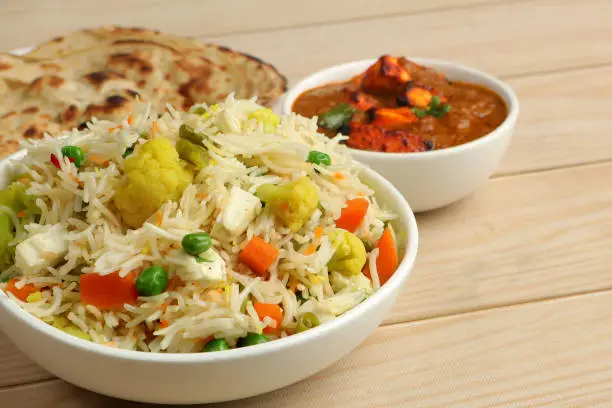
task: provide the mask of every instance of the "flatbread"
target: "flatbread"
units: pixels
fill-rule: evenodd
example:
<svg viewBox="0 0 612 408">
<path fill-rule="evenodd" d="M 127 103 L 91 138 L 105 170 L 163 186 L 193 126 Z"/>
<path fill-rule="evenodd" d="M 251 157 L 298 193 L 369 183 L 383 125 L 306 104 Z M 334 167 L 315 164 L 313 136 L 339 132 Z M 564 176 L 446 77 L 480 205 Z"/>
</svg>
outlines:
<svg viewBox="0 0 612 408">
<path fill-rule="evenodd" d="M 211 104 L 222 101 L 233 91 L 238 98 L 257 97 L 260 104 L 270 106 L 286 89 L 286 79 L 272 66 L 254 57 L 216 45 L 201 43 L 195 40 L 145 29 L 111 26 L 77 31 L 42 44 L 26 55 L 19 57 L 8 54 L 0 55 L 0 158 L 18 149 L 20 139 L 42 138 L 45 132 L 52 134 L 78 126 L 94 117 L 101 119 L 118 119 L 130 112 L 137 100 L 150 102 L 157 111 L 163 111 L 168 103 L 176 109 L 186 110 L 195 103 Z"/>
</svg>

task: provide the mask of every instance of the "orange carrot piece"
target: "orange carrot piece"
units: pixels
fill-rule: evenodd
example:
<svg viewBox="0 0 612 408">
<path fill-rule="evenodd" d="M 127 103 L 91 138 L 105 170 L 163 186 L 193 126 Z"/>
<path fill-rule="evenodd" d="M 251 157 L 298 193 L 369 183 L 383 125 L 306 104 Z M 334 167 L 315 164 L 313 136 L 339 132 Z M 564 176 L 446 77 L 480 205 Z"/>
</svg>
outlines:
<svg viewBox="0 0 612 408">
<path fill-rule="evenodd" d="M 276 327 L 266 326 L 263 330 L 264 333 L 276 333 L 281 327 L 283 319 L 283 312 L 280 306 L 276 304 L 259 303 L 255 302 L 253 306 L 258 315 L 259 319 L 263 321 L 264 317 L 268 317 L 272 319 L 276 322 Z"/>
<path fill-rule="evenodd" d="M 314 236 L 315 240 L 317 240 L 321 238 L 323 234 L 323 227 L 321 226 L 319 226 L 315 228 L 314 232 Z"/>
<path fill-rule="evenodd" d="M 27 211 L 23 210 L 17 213 L 17 217 L 22 218 L 23 218 L 27 216 Z"/>
<path fill-rule="evenodd" d="M 239 255 L 239 260 L 246 265 L 256 274 L 260 276 L 265 276 L 268 268 L 272 265 L 279 255 L 279 251 L 274 247 L 258 237 L 253 237 L 242 250 Z"/>
<path fill-rule="evenodd" d="M 337 172 L 333 174 L 333 178 L 337 180 L 342 180 L 346 178 L 346 177 L 343 173 L 339 172 Z"/>
<path fill-rule="evenodd" d="M 134 117 L 132 114 L 128 116 L 127 121 L 130 126 L 133 124 Z"/>
<path fill-rule="evenodd" d="M 307 255 L 311 255 L 315 253 L 317 248 L 317 244 L 316 243 L 312 243 L 314 244 L 309 245 L 305 250 L 304 254 Z"/>
<path fill-rule="evenodd" d="M 347 201 L 347 206 L 342 209 L 340 217 L 335 222 L 337 227 L 344 229 L 350 232 L 354 232 L 361 223 L 366 215 L 369 204 L 368 200 L 361 198 L 356 198 Z"/>
<path fill-rule="evenodd" d="M 160 326 L 162 329 L 168 327 L 169 324 L 167 320 L 161 320 L 160 322 Z"/>
<path fill-rule="evenodd" d="M 38 291 L 34 284 L 27 284 L 20 288 L 15 287 L 17 281 L 12 277 L 8 282 L 6 287 L 6 291 L 12 293 L 16 297 L 22 301 L 27 301 L 27 297 L 31 294 Z"/>
<path fill-rule="evenodd" d="M 124 304 L 135 304 L 138 296 L 134 279 L 134 275 L 130 272 L 124 277 L 120 277 L 118 272 L 114 272 L 107 275 L 91 274 L 84 274 L 80 276 L 81 299 L 84 304 L 90 304 L 102 310 L 114 310 L 123 308 Z"/>
<path fill-rule="evenodd" d="M 396 245 L 390 229 L 386 228 L 377 244 L 377 248 L 380 250 L 376 262 L 376 264 L 380 285 L 383 285 L 393 274 L 397 268 L 398 264 L 398 257 Z M 363 273 L 371 279 L 368 262 Z"/>
<path fill-rule="evenodd" d="M 154 139 L 158 131 L 158 126 L 156 122 L 154 121 L 151 126 L 151 134 Z"/>
</svg>

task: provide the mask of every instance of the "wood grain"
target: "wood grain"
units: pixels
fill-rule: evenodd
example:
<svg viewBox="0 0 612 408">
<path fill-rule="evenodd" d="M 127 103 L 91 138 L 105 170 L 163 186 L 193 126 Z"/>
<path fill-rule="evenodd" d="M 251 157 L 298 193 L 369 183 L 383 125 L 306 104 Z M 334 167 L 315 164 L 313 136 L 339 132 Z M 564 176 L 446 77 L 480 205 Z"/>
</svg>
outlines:
<svg viewBox="0 0 612 408">
<path fill-rule="evenodd" d="M 498 174 L 518 173 L 586 163 L 612 159 L 612 138 L 610 137 L 612 104 L 612 67 L 602 68 L 595 68 L 509 79 L 508 83 L 513 87 L 519 98 L 521 106 L 520 118 L 513 141 Z"/>
<path fill-rule="evenodd" d="M 0 388 L 13 385 L 38 381 L 52 377 L 53 376 L 33 362 L 17 349 L 13 343 L 0 331 Z M 4 407 L 1 403 L 0 407 Z"/>
<path fill-rule="evenodd" d="M 609 181 L 612 177 L 612 163 L 491 180 L 487 186 L 465 200 L 442 210 L 419 216 L 420 246 L 415 269 L 387 322 L 399 322 L 535 300 L 550 297 L 565 296 L 590 291 L 612 288 L 612 282 L 609 278 L 612 255 L 610 248 L 612 241 L 612 192 Z"/>
<path fill-rule="evenodd" d="M 603 407 L 612 405 L 612 325 L 602 323 L 612 320 L 612 291 L 580 297 L 517 306 L 410 324 L 387 326 L 379 330 L 354 352 L 330 368 L 296 385 L 265 395 L 242 401 L 200 407 L 232 408 L 303 407 L 339 406 L 355 408 L 384 407 L 471 407 Z M 145 406 L 99 396 L 57 381 L 0 391 L 0 399 L 9 406 L 46 407 L 73 407 L 86 406 L 94 408 L 110 406 L 132 408 Z"/>
<path fill-rule="evenodd" d="M 342 2 L 317 0 L 291 3 L 279 0 L 175 0 L 73 1 L 7 0 L 0 9 L 0 47 L 7 49 L 35 43 L 74 29 L 103 24 L 139 25 L 213 41 L 256 55 L 275 65 L 293 81 L 332 64 L 388 53 L 448 59 L 474 66 L 503 78 L 516 90 L 521 102 L 521 115 L 513 143 L 495 178 L 473 196 L 446 209 L 418 216 L 422 243 L 415 271 L 385 324 L 368 341 L 340 363 L 297 385 L 246 401 L 208 406 L 222 408 L 245 407 L 476 407 L 612 407 L 612 326 L 612 285 L 608 268 L 612 263 L 612 162 L 611 113 L 612 103 L 612 2 L 605 0 L 482 0 L 417 2 L 401 0 L 354 0 L 349 8 Z M 142 407 L 146 406 L 99 396 L 57 380 L 23 355 L 0 332 L 0 407 Z"/>
<path fill-rule="evenodd" d="M 0 24 L 0 49 L 9 50 L 13 48 L 36 44 L 67 32 L 89 26 L 116 24 L 130 26 L 134 25 L 166 31 L 181 35 L 198 36 L 208 36 L 269 30 L 317 24 L 367 19 L 433 10 L 462 8 L 477 5 L 498 3 L 505 0 L 465 0 L 461 2 L 450 0 L 413 1 L 397 0 L 378 0 L 374 8 L 371 0 L 352 0 L 349 8 L 342 1 L 312 0 L 305 2 L 289 2 L 282 0 L 263 0 L 253 1 L 231 0 L 175 0 L 171 2 L 142 0 L 108 0 L 103 2 L 94 0 L 59 0 L 43 2 L 38 1 L 4 0 L 0 12 L 0 20 L 11 24 Z"/>
<path fill-rule="evenodd" d="M 440 10 L 430 14 L 405 15 L 354 22 L 331 24 L 314 28 L 309 27 L 281 30 L 272 33 L 254 33 L 220 36 L 207 39 L 256 55 L 274 64 L 293 82 L 315 71 L 335 64 L 378 56 L 384 53 L 445 59 L 471 65 L 496 75 L 506 76 L 576 67 L 599 63 L 612 63 L 612 26 L 609 22 L 612 15 L 612 2 L 605 0 L 543 0 L 517 3 L 507 2 L 476 7 Z"/>
</svg>

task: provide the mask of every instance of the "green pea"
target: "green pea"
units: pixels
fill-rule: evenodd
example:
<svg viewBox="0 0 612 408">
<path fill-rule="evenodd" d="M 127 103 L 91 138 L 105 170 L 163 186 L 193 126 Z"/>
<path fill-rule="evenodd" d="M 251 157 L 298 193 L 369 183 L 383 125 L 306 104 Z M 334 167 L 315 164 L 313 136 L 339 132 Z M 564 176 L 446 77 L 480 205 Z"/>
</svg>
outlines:
<svg viewBox="0 0 612 408">
<path fill-rule="evenodd" d="M 204 232 L 194 233 L 186 234 L 183 238 L 181 243 L 184 251 L 193 256 L 196 256 L 206 251 L 211 247 L 212 243 L 212 238 L 208 233 Z"/>
<path fill-rule="evenodd" d="M 237 343 L 237 347 L 242 347 L 251 346 L 268 342 L 270 339 L 266 336 L 262 334 L 253 333 L 249 333 L 244 337 L 239 338 Z"/>
<path fill-rule="evenodd" d="M 164 268 L 160 266 L 154 265 L 143 270 L 136 280 L 136 287 L 137 291 L 140 296 L 153 296 L 158 295 L 164 292 L 168 283 L 168 274 Z"/>
<path fill-rule="evenodd" d="M 218 351 L 229 350 L 230 348 L 228 344 L 225 339 L 214 339 L 210 341 L 204 346 L 204 347 L 202 351 L 205 352 L 213 352 Z"/>
<path fill-rule="evenodd" d="M 307 162 L 313 163 L 314 164 L 327 166 L 331 165 L 331 159 L 329 155 L 325 153 L 316 151 L 310 151 L 308 155 Z"/>
<path fill-rule="evenodd" d="M 69 158 L 74 163 L 76 167 L 80 167 L 84 160 L 85 160 L 85 156 L 81 148 L 74 146 L 65 146 L 61 149 L 62 155 Z"/>
<path fill-rule="evenodd" d="M 313 328 L 321 324 L 316 314 L 309 312 L 305 312 L 307 313 L 302 314 L 298 319 L 296 330 L 298 332 L 302 332 Z"/>
</svg>

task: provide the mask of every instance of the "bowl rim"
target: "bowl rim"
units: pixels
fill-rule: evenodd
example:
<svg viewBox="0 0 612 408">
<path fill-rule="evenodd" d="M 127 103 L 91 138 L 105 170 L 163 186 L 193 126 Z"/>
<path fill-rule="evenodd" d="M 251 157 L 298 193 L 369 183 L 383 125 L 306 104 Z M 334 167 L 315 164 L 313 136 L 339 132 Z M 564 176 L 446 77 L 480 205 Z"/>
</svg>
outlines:
<svg viewBox="0 0 612 408">
<path fill-rule="evenodd" d="M 362 312 L 382 302 L 385 297 L 392 296 L 395 291 L 400 290 L 402 285 L 412 272 L 418 251 L 419 237 L 415 215 L 405 198 L 388 180 L 372 169 L 364 166 L 362 173 L 381 189 L 389 194 L 391 202 L 400 203 L 395 210 L 399 219 L 406 223 L 408 230 L 402 260 L 392 277 L 374 293 L 358 305 L 334 319 L 310 330 L 266 343 L 212 353 L 155 353 L 115 348 L 91 342 L 68 334 L 51 326 L 27 312 L 0 290 L 0 309 L 8 313 L 42 335 L 51 337 L 67 346 L 110 358 L 148 363 L 198 364 L 233 361 L 249 357 L 255 357 L 268 355 L 287 347 L 295 347 L 307 342 L 314 337 L 321 337 L 359 318 Z M 0 179 L 4 171 L 3 167 L 10 165 L 10 161 L 19 160 L 27 154 L 25 148 L 0 161 Z"/>
<path fill-rule="evenodd" d="M 497 94 L 505 101 L 508 109 L 508 114 L 502 123 L 490 133 L 471 141 L 459 145 L 441 149 L 422 152 L 378 152 L 351 148 L 347 147 L 356 158 L 371 159 L 381 159 L 400 160 L 409 157 L 415 160 L 428 160 L 437 157 L 459 154 L 464 151 L 487 143 L 493 139 L 499 137 L 513 128 L 517 120 L 519 112 L 519 100 L 512 87 L 497 77 L 472 67 L 447 60 L 417 57 L 411 57 L 410 60 L 422 65 L 429 66 L 444 72 L 450 68 L 478 77 L 481 82 L 490 88 L 495 87 L 499 88 L 502 92 L 492 89 Z M 330 74 L 335 74 L 359 68 L 363 70 L 377 61 L 377 58 L 370 58 L 333 65 L 315 72 L 303 78 L 289 89 L 285 95 L 280 106 L 280 114 L 285 115 L 292 113 L 292 105 L 299 95 L 313 86 L 305 87 L 306 82 L 314 81 L 321 85 L 332 81 L 325 82 L 324 78 Z"/>
</svg>

